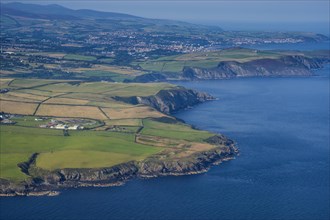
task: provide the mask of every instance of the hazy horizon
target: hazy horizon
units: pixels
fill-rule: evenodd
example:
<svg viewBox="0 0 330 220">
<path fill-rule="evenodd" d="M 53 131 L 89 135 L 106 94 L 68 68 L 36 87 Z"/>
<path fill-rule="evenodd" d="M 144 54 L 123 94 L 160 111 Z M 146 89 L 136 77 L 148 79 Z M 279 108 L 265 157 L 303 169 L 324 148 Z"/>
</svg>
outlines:
<svg viewBox="0 0 330 220">
<path fill-rule="evenodd" d="M 143 17 L 159 19 L 168 19 L 184 21 L 198 24 L 213 25 L 219 26 L 226 30 L 243 30 L 284 31 L 311 31 L 329 35 L 329 1 L 325 0 L 307 1 L 309 0 L 293 0 L 285 1 L 281 0 L 275 1 L 215 1 L 149 1 L 107 1 L 71 0 L 67 1 L 61 0 L 56 1 L 52 0 L 43 1 L 39 0 L 13 1 L 4 0 L 3 3 L 13 2 L 17 2 L 39 4 L 45 5 L 50 4 L 56 4 L 73 9 L 91 9 L 101 11 L 124 13 Z"/>
</svg>

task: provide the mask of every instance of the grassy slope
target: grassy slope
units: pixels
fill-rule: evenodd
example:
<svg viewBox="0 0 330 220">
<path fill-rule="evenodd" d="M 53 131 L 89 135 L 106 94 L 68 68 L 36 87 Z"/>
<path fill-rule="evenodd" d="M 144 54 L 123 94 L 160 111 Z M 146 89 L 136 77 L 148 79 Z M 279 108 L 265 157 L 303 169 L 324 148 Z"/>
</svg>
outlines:
<svg viewBox="0 0 330 220">
<path fill-rule="evenodd" d="M 143 120 L 145 128 L 142 130 L 142 134 L 147 135 L 157 136 L 169 138 L 185 140 L 190 141 L 202 141 L 209 137 L 215 135 L 211 133 L 206 131 L 195 130 L 190 127 L 190 126 L 183 124 L 171 124 L 163 123 L 155 121 L 149 119 L 145 119 Z"/>
<path fill-rule="evenodd" d="M 96 58 L 92 56 L 86 56 L 74 54 L 68 54 L 64 56 L 64 59 L 73 60 L 89 61 L 93 61 L 97 59 Z"/>
<path fill-rule="evenodd" d="M 224 61 L 230 61 L 245 62 L 258 59 L 268 58 L 275 59 L 280 57 L 280 56 L 292 54 L 303 55 L 311 55 L 315 56 L 321 53 L 320 51 L 312 53 L 310 52 L 286 51 L 260 51 L 252 49 L 238 48 L 232 48 L 234 49 L 229 49 L 217 51 L 196 53 L 171 56 L 164 57 L 154 60 L 150 60 L 142 62 L 135 62 L 134 64 L 139 66 L 146 70 L 161 72 L 181 72 L 184 66 L 196 67 L 207 68 L 212 68 L 217 66 L 219 62 Z"/>
<path fill-rule="evenodd" d="M 153 154 L 161 151 L 160 148 L 138 144 L 134 143 L 134 134 L 129 134 L 95 131 L 70 131 L 70 136 L 67 137 L 63 136 L 63 132 L 59 130 L 55 130 L 34 128 L 28 128 L 16 126 L 0 126 L 1 138 L 1 173 L 0 177 L 8 179 L 21 179 L 25 177 L 20 171 L 17 164 L 28 159 L 35 152 L 41 153 L 37 160 L 37 166 L 45 169 L 68 168 L 107 167 L 132 160 L 141 160 Z"/>
<path fill-rule="evenodd" d="M 134 95 L 141 96 L 147 96 L 152 95 L 156 93 L 160 90 L 165 89 L 175 88 L 176 86 L 170 84 L 164 83 L 157 83 L 159 84 L 153 83 L 148 84 L 134 83 L 130 84 L 120 83 L 111 83 L 95 82 L 90 83 L 85 83 L 73 85 L 67 83 L 63 83 L 48 85 L 38 88 L 38 89 L 47 91 L 56 92 L 63 92 L 86 93 L 92 93 L 105 94 L 109 96 L 130 96 Z"/>
</svg>

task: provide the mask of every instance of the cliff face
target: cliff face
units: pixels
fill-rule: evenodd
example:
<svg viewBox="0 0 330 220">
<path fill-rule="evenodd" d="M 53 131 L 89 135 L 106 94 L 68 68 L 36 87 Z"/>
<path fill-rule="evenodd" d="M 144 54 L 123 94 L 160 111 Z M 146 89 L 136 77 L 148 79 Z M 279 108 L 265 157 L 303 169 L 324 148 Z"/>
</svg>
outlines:
<svg viewBox="0 0 330 220">
<path fill-rule="evenodd" d="M 219 79 L 241 77 L 253 77 L 257 76 L 259 77 L 282 76 L 310 76 L 314 74 L 310 71 L 313 69 L 322 68 L 322 60 L 308 58 L 304 56 L 285 56 L 278 59 L 260 59 L 247 62 L 241 63 L 234 61 L 226 61 L 220 62 L 216 68 L 209 68 L 211 69 L 192 67 L 184 67 L 182 75 L 183 79 L 192 80 L 215 79 Z"/>
<path fill-rule="evenodd" d="M 35 177 L 20 183 L 14 183 L 6 180 L 0 179 L 0 195 L 12 196 L 19 195 L 52 195 L 53 190 L 58 190 L 62 188 L 90 186 L 106 186 L 121 185 L 126 181 L 133 178 L 140 177 L 145 178 L 172 175 L 184 175 L 200 173 L 208 170 L 213 165 L 229 159 L 233 159 L 238 152 L 234 142 L 219 134 L 204 141 L 211 143 L 217 146 L 211 150 L 200 152 L 181 158 L 176 158 L 170 155 L 164 158 L 164 155 L 155 155 L 142 161 L 138 162 L 133 161 L 121 164 L 108 168 L 80 169 L 62 169 L 51 171 L 40 170 L 40 168 L 35 167 L 35 164 L 31 164 L 27 171 Z"/>
<path fill-rule="evenodd" d="M 117 100 L 132 104 L 142 104 L 150 106 L 156 109 L 161 112 L 168 114 L 178 111 L 209 100 L 213 100 L 215 98 L 206 93 L 194 90 L 182 88 L 177 88 L 179 89 L 161 90 L 156 94 L 151 96 L 141 97 L 143 96 L 123 97 L 113 97 Z"/>
<path fill-rule="evenodd" d="M 127 80 L 124 82 L 134 82 L 139 83 L 156 82 L 162 82 L 167 80 L 167 77 L 165 75 L 158 73 L 151 73 L 149 74 L 145 74 L 138 76 L 137 76 L 132 80 Z"/>
<path fill-rule="evenodd" d="M 219 147 L 212 150 L 207 151 L 195 154 L 189 157 L 178 160 L 162 160 L 148 159 L 144 161 L 139 164 L 139 176 L 144 177 L 152 177 L 172 175 L 182 175 L 195 174 L 205 172 L 214 164 L 220 163 L 225 160 L 233 159 L 237 153 L 237 149 L 234 145 L 230 145 L 225 147 Z"/>
</svg>

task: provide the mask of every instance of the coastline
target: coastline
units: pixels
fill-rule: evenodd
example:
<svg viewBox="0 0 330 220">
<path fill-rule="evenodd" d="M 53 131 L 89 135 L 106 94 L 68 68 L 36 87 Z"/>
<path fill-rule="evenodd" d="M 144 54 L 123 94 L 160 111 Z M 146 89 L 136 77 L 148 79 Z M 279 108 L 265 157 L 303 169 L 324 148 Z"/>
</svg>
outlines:
<svg viewBox="0 0 330 220">
<path fill-rule="evenodd" d="M 219 146 L 209 151 L 202 151 L 197 154 L 193 154 L 184 159 L 184 163 L 180 160 L 175 160 L 163 161 L 159 155 L 153 156 L 142 161 L 133 161 L 109 167 L 94 169 L 65 169 L 50 171 L 41 170 L 33 165 L 35 162 L 35 157 L 29 160 L 27 170 L 36 173 L 41 172 L 42 175 L 17 184 L 11 182 L 7 180 L 0 179 L 0 196 L 54 196 L 58 195 L 60 190 L 73 187 L 106 187 L 123 185 L 127 181 L 136 178 L 151 178 L 163 176 L 169 176 L 192 175 L 207 172 L 211 166 L 219 164 L 225 161 L 235 159 L 235 156 L 239 154 L 238 148 L 234 142 L 222 135 L 215 135 L 216 139 L 212 144 Z M 151 106 L 169 115 L 173 113 L 193 106 L 208 101 L 215 99 L 210 95 L 192 90 L 183 89 L 175 91 L 162 91 L 154 96 L 146 97 L 130 97 L 127 101 L 131 103 L 142 104 Z M 180 103 L 184 99 L 185 103 Z M 30 164 L 32 169 L 30 170 Z"/>
<path fill-rule="evenodd" d="M 144 179 L 168 176 L 174 176 L 193 175 L 207 172 L 212 166 L 221 164 L 223 162 L 235 159 L 239 154 L 237 146 L 233 143 L 226 149 L 219 147 L 213 150 L 201 152 L 190 156 L 188 161 L 184 163 L 177 160 L 163 162 L 165 161 L 151 159 L 153 160 L 147 159 L 140 162 L 130 162 L 117 165 L 109 168 L 89 169 L 65 169 L 53 171 L 44 177 L 50 182 L 43 184 L 39 184 L 30 182 L 30 184 L 26 183 L 23 188 L 10 184 L 5 190 L 2 183 L 0 197 L 27 196 L 56 196 L 60 194 L 62 190 L 67 188 L 94 187 L 108 187 L 124 185 L 126 182 L 135 178 L 140 178 Z M 97 173 L 97 176 L 107 173 L 106 177 L 96 179 L 93 175 Z M 57 180 L 55 176 L 61 173 L 65 179 Z M 91 173 L 91 176 L 86 175 L 86 173 Z"/>
<path fill-rule="evenodd" d="M 94 168 L 70 168 L 53 170 L 53 171 L 44 170 L 36 166 L 37 153 L 32 154 L 28 160 L 19 164 L 20 169 L 30 177 L 22 182 L 15 182 L 8 180 L 0 179 L 0 196 L 54 196 L 58 195 L 60 190 L 73 187 L 106 187 L 123 185 L 127 181 L 136 178 L 152 178 L 162 176 L 169 176 L 192 175 L 207 172 L 211 166 L 233 159 L 238 155 L 238 149 L 236 145 L 233 141 L 222 135 L 215 135 L 203 141 L 213 146 L 212 149 L 202 149 L 179 158 L 165 152 L 153 155 L 141 161 L 130 161 L 110 167 Z M 138 97 L 134 96 L 125 101 L 135 104 L 143 104 L 154 108 L 172 117 L 171 114 L 188 108 L 207 101 L 214 100 L 209 94 L 187 89 L 181 87 L 176 90 L 162 90 L 154 96 L 144 97 Z"/>
</svg>

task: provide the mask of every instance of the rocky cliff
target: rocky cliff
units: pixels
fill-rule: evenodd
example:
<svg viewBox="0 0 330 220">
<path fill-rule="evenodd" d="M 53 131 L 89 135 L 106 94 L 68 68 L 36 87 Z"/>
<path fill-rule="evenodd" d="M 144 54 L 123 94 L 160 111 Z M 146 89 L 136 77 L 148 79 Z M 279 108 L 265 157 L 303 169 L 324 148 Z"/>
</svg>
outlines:
<svg viewBox="0 0 330 220">
<path fill-rule="evenodd" d="M 209 68 L 187 67 L 184 68 L 182 74 L 182 78 L 188 80 L 220 79 L 228 78 L 243 77 L 264 77 L 287 76 L 310 76 L 314 73 L 310 70 L 321 68 L 323 61 L 318 59 L 313 59 L 303 56 L 285 56 L 278 59 L 260 59 L 247 62 L 241 63 L 234 61 L 224 61 L 220 62 L 216 68 Z"/>
<path fill-rule="evenodd" d="M 209 100 L 214 100 L 214 97 L 206 93 L 180 87 L 175 89 L 163 90 L 159 91 L 157 94 L 149 96 L 144 97 L 140 96 L 124 97 L 113 97 L 117 100 L 136 105 L 137 104 L 142 104 L 150 106 L 156 109 L 161 112 L 168 114 L 184 109 Z"/>
<path fill-rule="evenodd" d="M 106 168 L 82 169 L 60 169 L 52 171 L 41 170 L 33 164 L 29 165 L 28 171 L 31 175 L 31 179 L 18 183 L 11 182 L 0 178 L 0 195 L 4 196 L 29 195 L 37 196 L 50 195 L 56 195 L 55 191 L 65 188 L 72 187 L 97 186 L 107 186 L 120 185 L 133 178 L 146 178 L 171 175 L 187 175 L 205 172 L 214 164 L 234 158 L 238 151 L 233 141 L 219 134 L 204 141 L 216 145 L 213 149 L 193 154 L 179 159 L 172 156 L 156 155 L 139 162 L 133 161 Z"/>
</svg>

